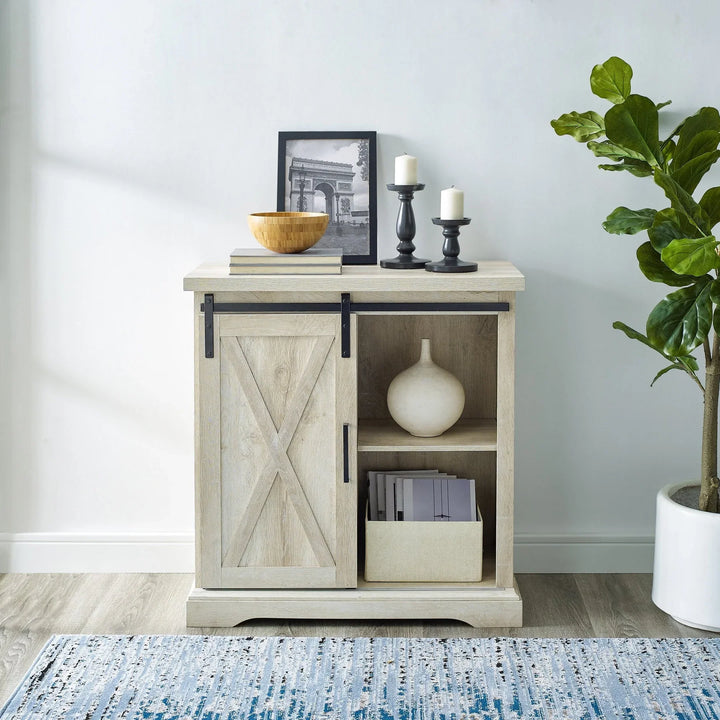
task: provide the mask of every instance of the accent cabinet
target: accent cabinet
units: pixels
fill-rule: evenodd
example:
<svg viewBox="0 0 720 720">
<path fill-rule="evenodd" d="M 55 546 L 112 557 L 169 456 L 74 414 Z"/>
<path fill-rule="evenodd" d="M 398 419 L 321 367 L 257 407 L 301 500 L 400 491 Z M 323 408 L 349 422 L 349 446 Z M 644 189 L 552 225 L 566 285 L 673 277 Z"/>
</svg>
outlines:
<svg viewBox="0 0 720 720">
<path fill-rule="evenodd" d="M 453 275 L 352 266 L 339 275 L 230 276 L 227 266 L 202 266 L 185 277 L 184 288 L 194 293 L 195 345 L 195 450 L 196 584 L 187 601 L 188 626 L 232 626 L 252 618 L 361 619 L 459 619 L 476 626 L 520 626 L 523 606 L 513 575 L 514 338 L 515 293 L 524 289 L 524 277 L 508 262 L 480 262 L 478 272 Z M 364 527 L 368 469 L 405 470 L 431 468 L 475 479 L 477 500 L 483 519 L 483 579 L 475 583 L 367 582 L 363 579 Z M 385 400 L 389 381 L 419 358 L 421 338 L 431 338 L 433 360 L 459 378 L 466 392 L 465 410 L 458 424 L 437 438 L 417 438 L 391 421 Z M 470 547 L 456 549 L 459 554 L 479 552 Z"/>
</svg>

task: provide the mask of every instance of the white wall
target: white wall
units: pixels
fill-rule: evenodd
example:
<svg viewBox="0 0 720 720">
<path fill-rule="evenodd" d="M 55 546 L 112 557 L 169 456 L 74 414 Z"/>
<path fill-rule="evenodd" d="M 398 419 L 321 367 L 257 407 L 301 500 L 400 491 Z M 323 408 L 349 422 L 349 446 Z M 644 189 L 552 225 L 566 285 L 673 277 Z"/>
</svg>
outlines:
<svg viewBox="0 0 720 720">
<path fill-rule="evenodd" d="M 684 377 L 670 375 L 649 389 L 658 364 L 651 353 L 610 328 L 616 318 L 639 327 L 664 290 L 644 280 L 635 266 L 633 238 L 606 235 L 599 224 L 616 205 L 661 207 L 660 193 L 647 181 L 599 171 L 587 150 L 553 133 L 548 121 L 565 111 L 604 107 L 591 99 L 588 82 L 591 66 L 616 53 L 635 67 L 634 88 L 658 101 L 673 99 L 667 124 L 705 104 L 720 104 L 718 73 L 720 5 L 707 1 L 680 6 L 668 0 L 612 0 L 589 6 L 568 0 L 336 1 L 149 0 L 7 0 L 0 5 L 2 303 L 0 565 L 6 569 L 188 570 L 192 565 L 192 416 L 191 297 L 181 291 L 181 277 L 203 260 L 220 258 L 247 239 L 246 213 L 275 207 L 277 130 L 377 129 L 379 189 L 392 179 L 393 157 L 405 150 L 417 156 L 426 191 L 415 196 L 419 255 L 439 256 L 441 238 L 427 218 L 438 213 L 440 189 L 454 183 L 465 190 L 470 225 L 461 235 L 464 257 L 512 260 L 527 275 L 527 290 L 518 301 L 516 516 L 518 570 L 533 571 L 649 569 L 655 490 L 669 481 L 695 476 L 699 453 L 700 396 Z M 378 198 L 379 256 L 391 254 L 397 197 L 381 189 Z"/>
</svg>

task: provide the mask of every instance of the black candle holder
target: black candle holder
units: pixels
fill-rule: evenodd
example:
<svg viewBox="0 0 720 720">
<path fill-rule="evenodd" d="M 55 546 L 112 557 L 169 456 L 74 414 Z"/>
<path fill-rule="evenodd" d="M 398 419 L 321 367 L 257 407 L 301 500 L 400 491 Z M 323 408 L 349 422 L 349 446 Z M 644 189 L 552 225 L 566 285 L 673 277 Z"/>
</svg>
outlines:
<svg viewBox="0 0 720 720">
<path fill-rule="evenodd" d="M 425 270 L 431 272 L 456 273 L 477 271 L 478 263 L 464 261 L 459 259 L 460 248 L 458 238 L 460 233 L 459 226 L 469 225 L 471 218 L 453 219 L 444 219 L 437 217 L 432 219 L 433 224 L 442 226 L 442 232 L 445 239 L 442 250 L 444 259 L 436 262 L 430 262 L 425 265 Z"/>
<path fill-rule="evenodd" d="M 416 248 L 412 241 L 416 232 L 415 218 L 411 202 L 414 196 L 414 192 L 424 190 L 425 184 L 403 185 L 387 184 L 387 189 L 398 193 L 400 204 L 396 225 L 396 233 L 400 241 L 396 248 L 399 254 L 396 258 L 380 260 L 380 266 L 384 268 L 399 269 L 417 269 L 425 267 L 429 260 L 416 258 L 413 253 Z"/>
</svg>

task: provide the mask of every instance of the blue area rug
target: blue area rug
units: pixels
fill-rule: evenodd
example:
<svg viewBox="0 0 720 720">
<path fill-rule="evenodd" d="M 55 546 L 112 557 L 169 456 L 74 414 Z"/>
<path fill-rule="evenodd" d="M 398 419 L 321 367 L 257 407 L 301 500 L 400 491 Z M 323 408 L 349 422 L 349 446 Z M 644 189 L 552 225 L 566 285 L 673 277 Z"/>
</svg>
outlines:
<svg viewBox="0 0 720 720">
<path fill-rule="evenodd" d="M 529 639 L 261 638 L 186 636 L 54 636 L 0 714 L 0 720 L 47 718 L 189 720 L 317 719 L 384 718 L 493 719 L 591 718 L 666 719 L 720 718 L 720 639 Z"/>
</svg>

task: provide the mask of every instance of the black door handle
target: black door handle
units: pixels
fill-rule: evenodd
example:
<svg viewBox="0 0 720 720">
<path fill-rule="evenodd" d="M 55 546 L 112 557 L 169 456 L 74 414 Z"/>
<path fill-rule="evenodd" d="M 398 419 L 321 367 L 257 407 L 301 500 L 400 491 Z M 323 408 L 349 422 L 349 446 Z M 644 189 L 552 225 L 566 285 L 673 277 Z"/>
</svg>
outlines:
<svg viewBox="0 0 720 720">
<path fill-rule="evenodd" d="M 343 483 L 350 483 L 349 464 L 349 424 L 346 422 L 343 426 Z"/>
</svg>

